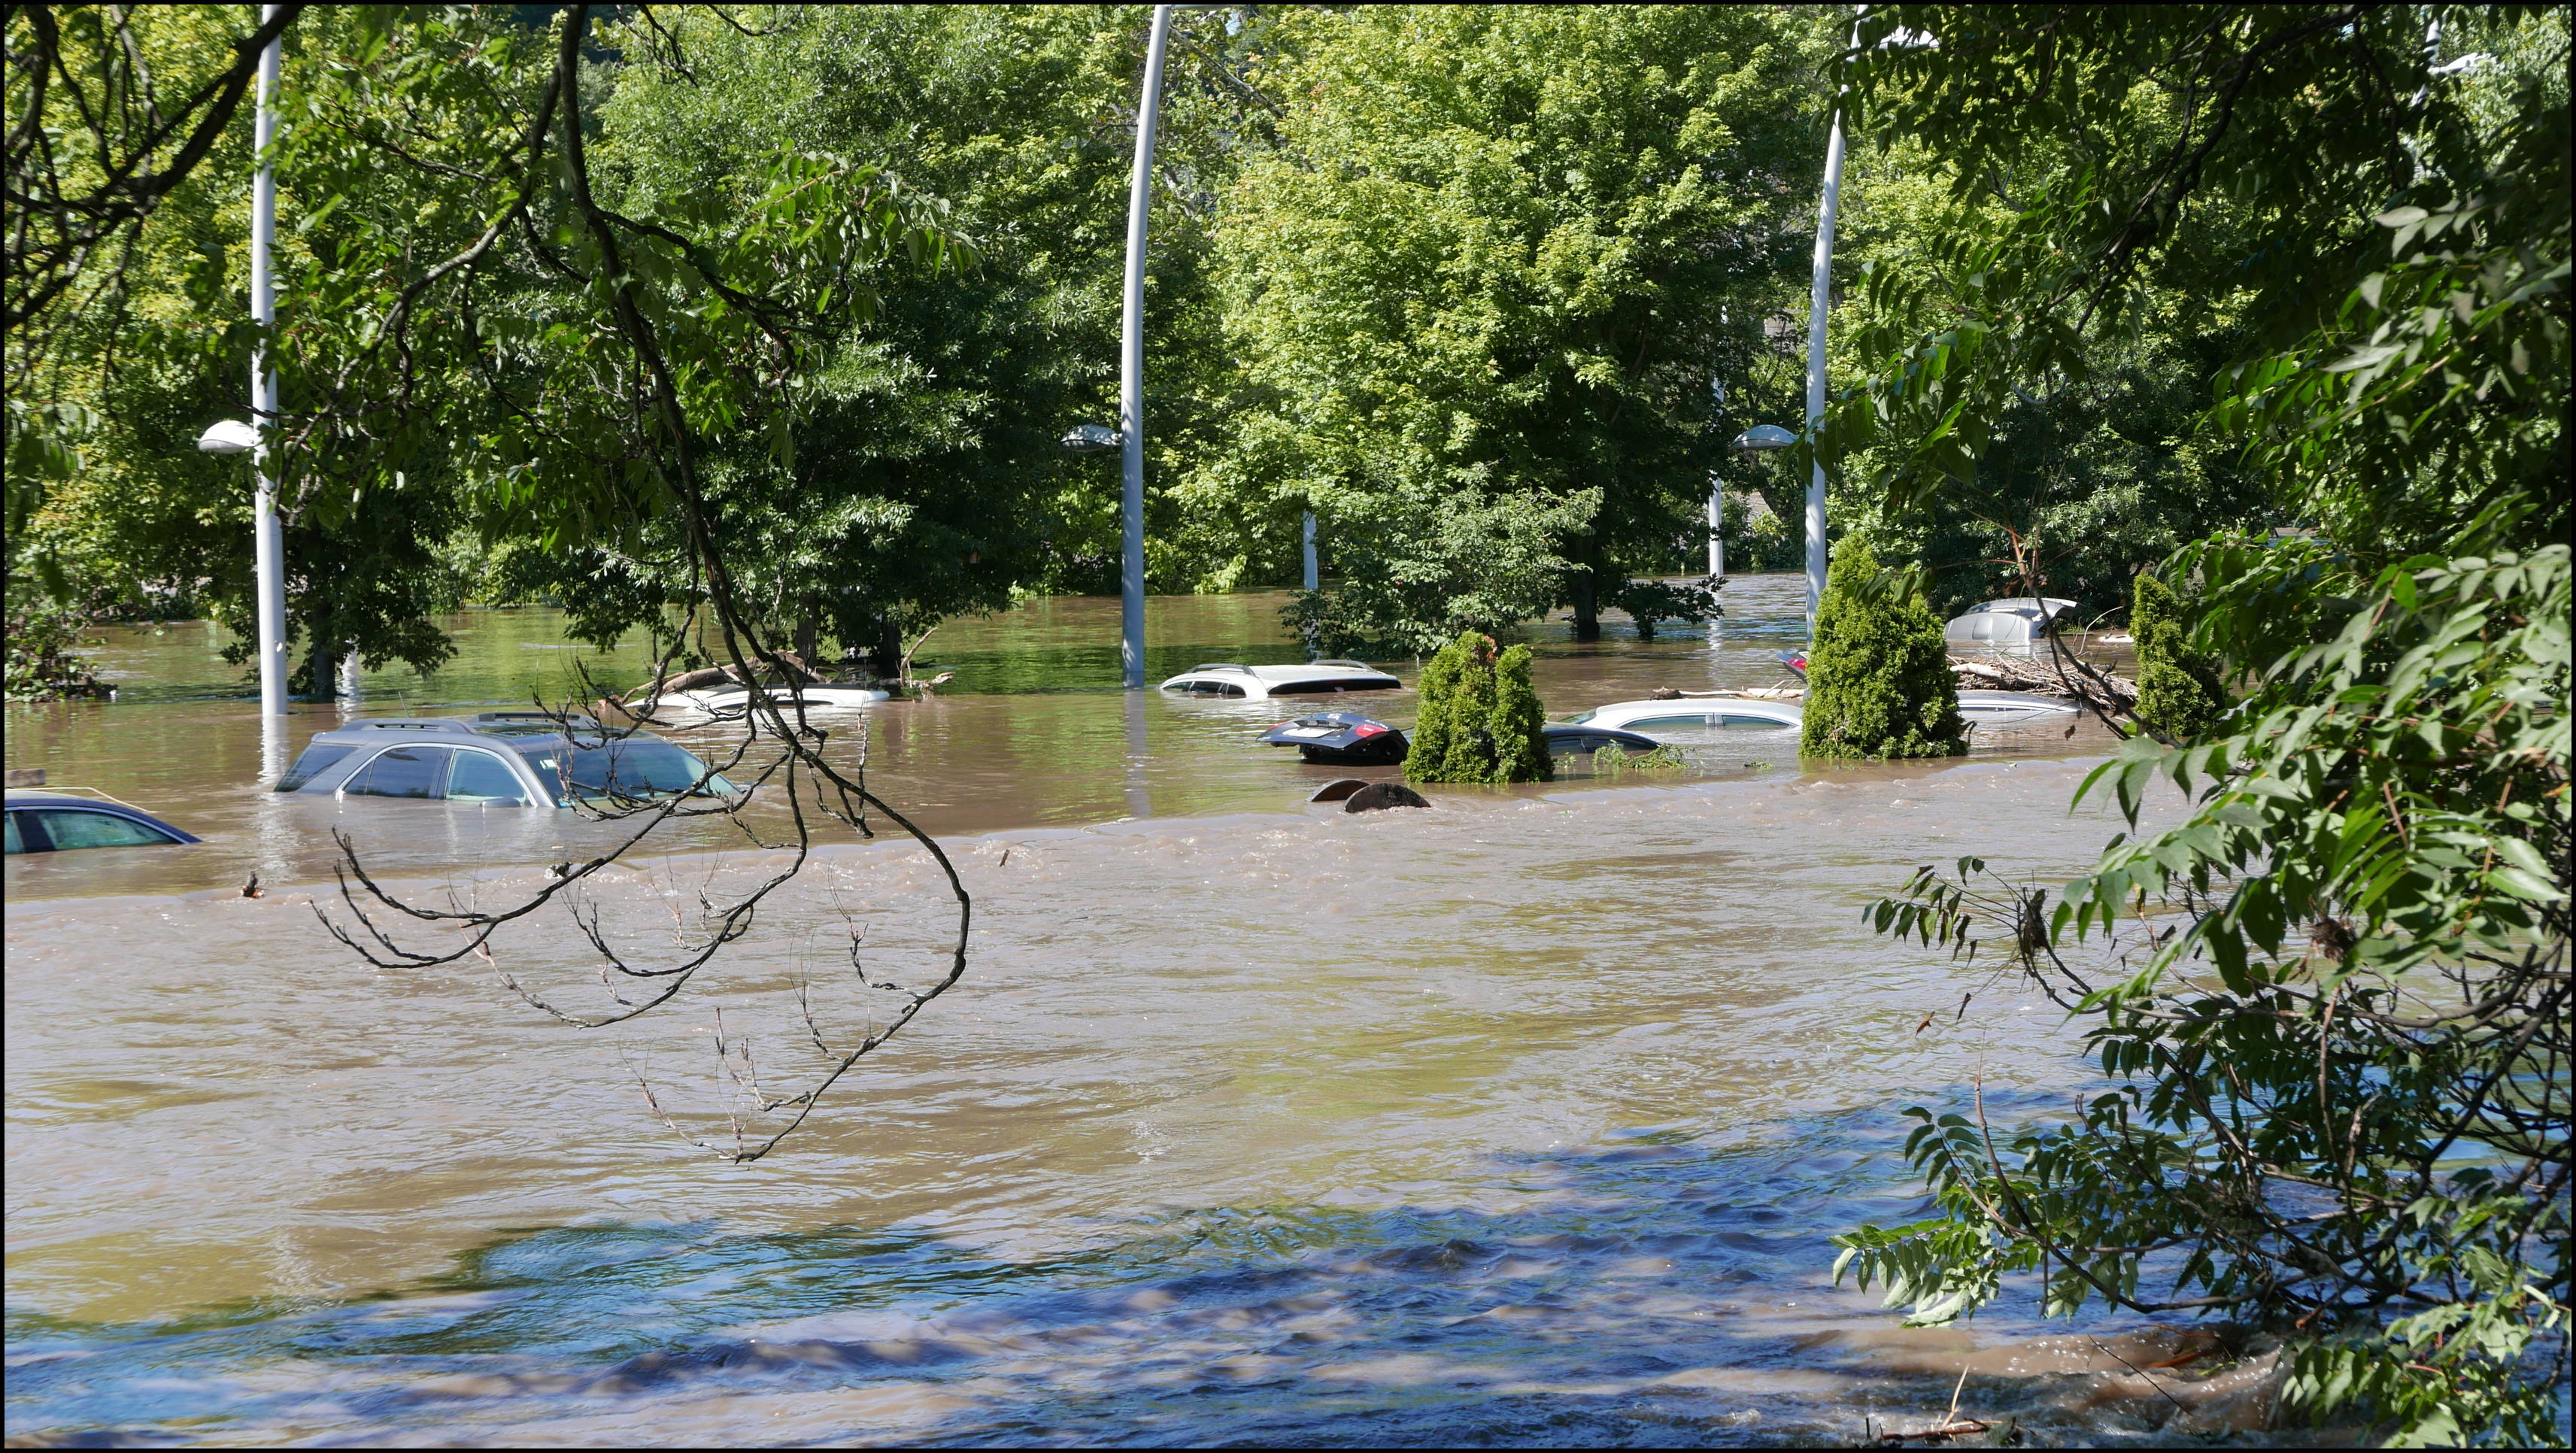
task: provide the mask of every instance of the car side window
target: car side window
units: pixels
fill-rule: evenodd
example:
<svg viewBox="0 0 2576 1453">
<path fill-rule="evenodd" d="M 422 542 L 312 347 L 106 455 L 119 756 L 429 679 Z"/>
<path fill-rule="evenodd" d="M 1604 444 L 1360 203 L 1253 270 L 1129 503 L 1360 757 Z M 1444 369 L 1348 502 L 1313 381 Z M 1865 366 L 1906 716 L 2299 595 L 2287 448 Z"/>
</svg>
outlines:
<svg viewBox="0 0 2576 1453">
<path fill-rule="evenodd" d="M 1701 714 L 1689 714 L 1656 717 L 1624 723 L 1625 730 L 1649 733 L 1659 730 L 1668 731 L 1702 730 L 1710 725 L 1710 718 Z"/>
<path fill-rule="evenodd" d="M 21 814 L 13 811 L 6 813 L 6 835 L 5 850 L 7 855 L 19 855 L 27 851 L 21 829 Z"/>
<path fill-rule="evenodd" d="M 492 753 L 471 749 L 456 749 L 445 795 L 450 800 L 479 801 L 503 805 L 525 805 L 526 790 L 507 765 Z"/>
<path fill-rule="evenodd" d="M 114 814 L 71 809 L 42 811 L 36 814 L 53 848 L 58 850 L 168 844 L 175 839 L 147 825 Z"/>
<path fill-rule="evenodd" d="M 1779 731 L 1791 729 L 1789 724 L 1764 717 L 1734 714 L 1720 716 L 1718 724 L 1721 730 L 1737 732 L 1748 731 Z"/>
<path fill-rule="evenodd" d="M 438 795 L 450 752 L 444 747 L 414 746 L 396 748 L 380 753 L 357 774 L 344 789 L 348 794 L 403 798 L 430 798 Z"/>
</svg>

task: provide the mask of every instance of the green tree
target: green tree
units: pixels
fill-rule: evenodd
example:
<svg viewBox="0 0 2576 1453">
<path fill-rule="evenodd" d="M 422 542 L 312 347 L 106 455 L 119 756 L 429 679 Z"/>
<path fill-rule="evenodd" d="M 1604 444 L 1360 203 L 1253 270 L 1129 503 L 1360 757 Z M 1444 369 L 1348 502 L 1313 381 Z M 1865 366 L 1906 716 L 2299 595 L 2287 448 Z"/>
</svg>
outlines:
<svg viewBox="0 0 2576 1453">
<path fill-rule="evenodd" d="M 910 194 L 940 197 L 949 226 L 979 239 L 987 264 L 967 276 L 927 280 L 895 256 L 851 278 L 873 304 L 813 352 L 793 386 L 794 450 L 749 432 L 710 442 L 708 481 L 726 516 L 748 599 L 760 601 L 769 627 L 809 645 L 826 636 L 892 670 L 900 639 L 956 612 L 992 608 L 1060 570 L 1063 545 L 1080 553 L 1099 507 L 1065 495 L 1068 479 L 1100 472 L 1069 459 L 1056 441 L 1071 423 L 1102 417 L 1115 323 L 1127 141 L 1114 102 L 1131 89 L 1135 44 L 1125 17 L 1086 7 L 777 7 L 744 27 L 709 12 L 681 10 L 628 38 L 652 52 L 620 67 L 600 108 L 599 179 L 618 209 L 645 213 L 718 192 L 780 153 L 841 157 L 874 166 Z M 505 595 L 566 601 L 577 634 L 601 640 L 663 621 L 701 592 L 671 520 L 636 541 L 572 551 L 511 550 L 497 583 Z"/>
<path fill-rule="evenodd" d="M 1966 735 L 1940 620 L 1932 614 L 1911 576 L 1883 570 L 1862 536 L 1848 535 L 1835 547 L 1808 665 L 1800 750 L 1807 758 L 1848 760 L 1953 756 L 1966 752 Z"/>
<path fill-rule="evenodd" d="M 2183 740 L 2198 736 L 2214 724 L 2225 710 L 2228 697 L 2213 665 L 2188 644 L 2180 603 L 2172 589 L 2150 571 L 2137 575 L 2129 628 L 2137 650 L 2138 697 L 2135 710 L 2140 721 L 2169 740 Z"/>
<path fill-rule="evenodd" d="M 79 446 L 42 490 L 13 462 L 11 551 L 88 616 L 205 612 L 247 641 L 253 624 L 252 481 L 243 459 L 200 455 L 193 441 L 209 422 L 246 413 L 248 360 L 256 340 L 243 287 L 249 223 L 250 130 L 247 114 L 208 135 L 192 166 L 169 173 L 109 266 L 93 267 L 66 293 L 82 306 L 42 322 L 11 354 L 13 420 L 29 399 L 82 420 L 78 431 L 56 431 Z M 428 617 L 457 606 L 466 583 L 442 551 L 464 520 L 455 477 L 431 451 L 413 451 L 407 469 L 330 482 L 286 459 L 279 464 L 289 635 L 308 648 L 297 686 L 306 690 L 351 648 L 370 663 L 434 670 L 454 649 Z M 346 56 L 393 59 L 437 38 L 389 27 L 389 16 L 367 9 L 291 7 L 281 94 L 291 99 L 278 157 L 280 330 L 270 341 L 287 409 L 308 414 L 316 400 L 297 345 L 304 278 L 340 262 L 336 249 L 369 215 L 400 218 L 418 246 L 462 245 L 470 220 L 453 214 L 452 181 L 386 165 L 376 149 L 357 168 L 332 140 L 389 124 L 381 98 L 345 84 Z M 90 37 L 122 57 L 126 44 L 165 95 L 229 73 L 240 49 L 235 17 L 215 7 L 169 5 L 120 13 L 121 41 Z M 491 38 L 526 49 L 536 38 L 506 26 Z M 105 8 L 75 6 L 74 33 Z"/>
<path fill-rule="evenodd" d="M 2072 1113 L 2011 1128 L 1922 1108 L 1910 1149 L 1936 1191 L 1935 1216 L 1843 1237 L 1844 1265 L 1932 1322 L 1971 1312 L 2027 1273 L 2053 1314 L 2099 1299 L 2137 1312 L 2219 1314 L 2283 1338 L 2290 1410 L 2364 1420 L 2389 1443 L 2560 1443 L 2571 1252 L 2567 555 L 2569 164 L 2565 10 L 2283 5 L 2190 11 L 1906 6 L 1872 9 L 1847 67 L 1865 107 L 1924 143 L 1964 189 L 2040 158 L 2083 158 L 1956 255 L 1988 264 L 1977 300 L 1906 343 L 1844 406 L 1842 441 L 1872 440 L 1891 512 L 1968 476 L 2007 399 L 2076 365 L 2084 327 L 2139 327 L 2132 310 L 2175 257 L 2225 265 L 2247 329 L 2210 378 L 2219 401 L 2204 423 L 2313 538 L 2226 532 L 2179 551 L 2163 573 L 2194 582 L 2192 646 L 2250 689 L 2223 719 L 2180 745 L 2135 735 L 2086 785 L 2113 787 L 2129 822 L 2087 873 L 2053 896 L 1965 858 L 1873 910 L 1878 925 L 1967 952 L 1992 943 L 2070 1012 L 2111 1083 Z M 2188 795 L 2181 821 L 2148 831 L 2140 807 L 2159 776 Z"/>
<path fill-rule="evenodd" d="M 1297 12 L 1266 86 L 1283 100 L 1279 150 L 1253 156 L 1228 194 L 1217 234 L 1228 337 L 1244 363 L 1231 453 L 1209 467 L 1233 491 L 1290 498 L 1316 510 L 1334 579 L 1310 612 L 1354 632 L 1421 647 L 1464 628 L 1494 630 L 1568 600 L 1584 633 L 1631 570 L 1661 574 L 1701 529 L 1696 517 L 1722 443 L 1711 430 L 1712 380 L 1742 369 L 1804 252 L 1819 140 L 1812 68 L 1832 21 L 1798 11 L 1741 7 L 1391 7 Z"/>
<path fill-rule="evenodd" d="M 1552 780 L 1553 762 L 1544 737 L 1545 710 L 1535 690 L 1533 678 L 1534 654 L 1528 644 L 1517 644 L 1503 651 L 1495 664 L 1495 698 L 1491 716 L 1495 758 L 1493 782 L 1518 783 Z"/>
<path fill-rule="evenodd" d="M 1554 768 L 1543 739 L 1544 710 L 1532 684 L 1533 653 L 1523 644 L 1497 654 L 1492 639 L 1469 631 L 1438 652 L 1426 666 L 1420 684 L 1421 707 L 1405 764 L 1407 777 L 1414 781 L 1500 784 L 1550 780 Z"/>
</svg>

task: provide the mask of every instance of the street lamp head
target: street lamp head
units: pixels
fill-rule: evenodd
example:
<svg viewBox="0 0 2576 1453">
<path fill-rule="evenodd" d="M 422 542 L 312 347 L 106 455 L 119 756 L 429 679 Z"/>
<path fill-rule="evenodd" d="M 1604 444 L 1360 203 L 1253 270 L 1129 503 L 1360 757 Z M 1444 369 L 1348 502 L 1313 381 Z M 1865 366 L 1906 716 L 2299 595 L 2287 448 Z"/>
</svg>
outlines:
<svg viewBox="0 0 2576 1453">
<path fill-rule="evenodd" d="M 218 454 L 240 454 L 256 450 L 261 442 L 259 431 L 253 424 L 236 420 L 221 420 L 210 426 L 197 441 L 197 448 L 203 452 Z"/>
<path fill-rule="evenodd" d="M 1797 435 L 1783 427 L 1761 423 L 1736 436 L 1731 446 L 1736 453 L 1747 456 L 1789 448 L 1797 442 Z"/>
<path fill-rule="evenodd" d="M 1125 441 L 1124 435 L 1116 429 L 1096 424 L 1082 424 L 1065 433 L 1061 441 L 1063 447 L 1075 453 L 1093 453 L 1121 447 Z"/>
</svg>

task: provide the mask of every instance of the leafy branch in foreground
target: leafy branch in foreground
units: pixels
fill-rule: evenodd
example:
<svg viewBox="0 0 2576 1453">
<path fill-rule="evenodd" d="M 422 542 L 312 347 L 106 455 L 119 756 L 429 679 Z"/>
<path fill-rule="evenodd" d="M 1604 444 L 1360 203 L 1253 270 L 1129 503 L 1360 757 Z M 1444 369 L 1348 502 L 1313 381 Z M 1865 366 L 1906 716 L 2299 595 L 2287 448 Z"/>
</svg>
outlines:
<svg viewBox="0 0 2576 1453">
<path fill-rule="evenodd" d="M 927 276 L 968 255 L 931 206 L 867 169 L 822 157 L 785 155 L 726 195 L 689 196 L 657 210 L 619 199 L 595 178 L 585 108 L 583 47 L 594 7 L 573 5 L 557 20 L 545 85 L 514 103 L 511 37 L 426 25 L 356 55 L 341 83 L 396 93 L 411 135 L 445 139 L 446 159 L 389 147 L 365 124 L 333 126 L 320 106 L 302 148 L 316 175 L 340 175 L 353 205 L 329 259 L 307 274 L 297 361 L 304 408 L 287 410 L 288 458 L 317 509 L 424 454 L 450 449 L 488 521 L 563 544 L 673 541 L 734 679 L 790 682 L 715 718 L 744 732 L 725 764 L 647 793 L 622 789 L 613 760 L 634 734 L 562 708 L 546 714 L 574 749 L 606 758 L 596 785 L 567 779 L 564 798 L 593 818 L 634 825 L 603 854 L 560 870 L 513 906 L 423 908 L 378 883 L 343 837 L 340 906 L 357 928 L 324 919 L 341 942 L 379 966 L 417 968 L 490 955 L 495 935 L 560 902 L 593 955 L 613 1009 L 585 1015 L 507 981 L 536 1008 L 582 1028 L 625 1022 L 668 1002 L 753 928 L 765 903 L 807 865 L 816 831 L 835 821 L 869 837 L 871 813 L 897 824 L 939 867 L 956 914 L 943 968 L 853 1045 L 835 1049 L 805 1014 L 825 1069 L 801 1092 L 774 1095 L 725 1067 L 783 1127 L 717 1152 L 737 1161 L 757 1160 L 800 1126 L 832 1084 L 964 973 L 972 902 L 941 845 L 866 787 L 864 758 L 836 763 L 802 706 L 802 682 L 737 579 L 733 525 L 706 477 L 712 451 L 742 440 L 793 457 L 799 388 L 815 357 L 872 316 L 873 278 L 898 265 Z M 683 921 L 675 955 L 650 963 L 618 944 L 588 893 L 667 822 L 725 813 L 761 852 L 782 855 L 726 903 L 705 899 L 694 939 Z M 439 248 L 421 247 L 410 216 L 367 208 L 367 168 L 390 165 L 446 177 L 460 195 L 442 214 L 474 220 Z M 755 790 L 786 808 L 788 837 L 766 842 L 742 812 Z M 377 922 L 379 912 L 453 934 L 428 951 L 407 947 Z M 744 790 L 721 778 L 757 751 L 769 756 Z M 861 989 L 884 991 L 859 962 L 854 936 L 851 959 Z M 700 635 L 693 618 L 670 644 Z"/>
<path fill-rule="evenodd" d="M 2063 262 L 1982 281 L 2022 318 L 2074 300 L 2112 320 L 2147 253 L 2191 243 L 2249 257 L 2250 312 L 2293 339 L 2217 370 L 2210 433 L 2232 439 L 2304 531 L 2211 537 L 2164 562 L 2187 648 L 2240 694 L 2182 742 L 2132 735 L 2084 788 L 2113 791 L 2129 826 L 2057 900 L 1965 858 L 1868 910 L 1878 929 L 1971 956 L 1990 944 L 2072 1016 L 2108 1082 L 2068 1118 L 2008 1128 L 1989 1123 L 1981 1090 L 1971 1114 L 1917 1109 L 1908 1153 L 1931 1184 L 1937 1215 L 1842 1236 L 1839 1267 L 1933 1322 L 1968 1314 L 2033 1275 L 2047 1313 L 2069 1315 L 2097 1299 L 2136 1312 L 2216 1315 L 2283 1339 L 2285 1407 L 2362 1419 L 2393 1443 L 2558 1443 L 2570 1288 L 2571 1007 L 2569 973 L 2568 124 L 2563 13 L 2274 6 L 2177 11 L 1901 6 L 1873 16 L 1943 42 L 1857 65 L 1911 77 L 1918 130 L 1970 184 L 2009 176 L 2018 152 L 2132 124 L 2085 108 L 2176 89 L 2170 114 L 2133 125 L 2155 158 L 2136 194 L 2038 196 L 2013 225 Z M 1974 469 L 1978 412 L 2015 386 L 2014 350 L 1965 347 L 1956 328 L 1918 345 L 1852 403 L 1899 457 L 1932 463 L 1884 482 L 1896 507 Z M 2419 41 L 2431 19 L 2502 48 L 2513 26 L 2556 27 L 2556 95 L 2546 75 L 2457 81 Z M 2209 174 L 2199 158 L 2253 146 L 2232 196 L 2180 204 Z M 2178 822 L 2142 827 L 2159 778 L 2185 794 Z M 1962 94 L 1987 98 L 1970 135 L 1945 130 Z"/>
<path fill-rule="evenodd" d="M 2133 823 L 2159 773 L 2199 796 L 2183 824 L 2117 844 L 2054 905 L 1965 858 L 1950 875 L 1928 868 L 1872 914 L 1880 929 L 1971 954 L 1996 933 L 2034 983 L 2087 1025 L 2087 1046 L 2117 1087 L 2090 1100 L 2078 1121 L 1999 1137 L 1983 1120 L 1922 1110 L 1907 1152 L 1932 1183 L 1942 1216 L 1843 1237 L 1840 1270 L 1886 1286 L 1921 1321 L 1945 1321 L 1994 1298 L 2008 1273 L 2038 1273 L 2046 1311 L 2067 1315 L 2095 1297 L 2138 1312 L 2226 1312 L 2303 1336 L 2291 1395 L 2322 1409 L 2367 1394 L 2383 1417 L 2425 1434 L 2474 1425 L 2546 1442 L 2552 1425 L 2546 1390 L 2515 1375 L 2566 1326 L 2570 1070 L 2567 825 L 2568 549 L 2469 555 L 2411 560 L 2382 572 L 2343 633 L 2286 659 L 2241 715 L 2246 731 L 2186 749 L 2135 738 L 2087 784 L 2112 786 Z M 2248 586 L 2315 571 L 2317 559 L 2281 551 Z M 2068 960 L 2090 941 L 2104 961 L 2082 968 Z M 2326 706 L 2263 712 L 2292 700 Z"/>
</svg>

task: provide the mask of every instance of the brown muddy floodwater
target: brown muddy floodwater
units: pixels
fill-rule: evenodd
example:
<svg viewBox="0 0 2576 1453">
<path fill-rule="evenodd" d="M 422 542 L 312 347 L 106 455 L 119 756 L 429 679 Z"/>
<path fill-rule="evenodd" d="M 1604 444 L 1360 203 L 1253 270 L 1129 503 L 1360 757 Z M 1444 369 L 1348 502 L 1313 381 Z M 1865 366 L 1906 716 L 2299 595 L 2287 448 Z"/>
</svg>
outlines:
<svg viewBox="0 0 2576 1453">
<path fill-rule="evenodd" d="M 1113 690 L 1115 603 L 1053 601 L 942 632 L 951 696 L 873 712 L 873 782 L 945 837 L 977 899 L 971 969 L 769 1160 L 731 1166 L 691 1148 L 683 1133 L 729 1142 L 739 1096 L 711 1051 L 716 1023 L 774 1089 L 815 1066 L 795 988 L 806 976 L 824 1033 L 859 1031 L 868 1009 L 832 945 L 857 926 L 872 973 L 928 977 L 948 922 L 927 856 L 901 843 L 833 842 L 678 1002 L 617 1030 L 581 1031 L 541 1016 L 502 986 L 501 970 L 585 1008 L 607 1005 L 578 932 L 553 908 L 495 940 L 495 963 L 380 972 L 329 939 L 314 917 L 337 825 L 408 891 L 503 903 L 594 833 L 564 814 L 278 803 L 257 793 L 258 727 L 197 626 L 120 634 L 107 664 L 133 674 L 118 704 L 10 710 L 8 760 L 137 801 L 206 836 L 200 848 L 66 853 L 8 863 L 8 1435 L 28 1443 L 1826 1443 L 1938 1414 L 1965 1370 L 1964 1412 L 2016 1411 L 2041 1441 L 2166 1440 L 2224 1427 L 2232 1412 L 2119 1382 L 2119 1361 L 2161 1361 L 2172 1334 L 2100 1321 L 2051 1337 L 2006 1317 L 1966 1331 L 1906 1332 L 1829 1274 L 1831 1233 L 1922 1213 L 1899 1158 L 1903 1106 L 1984 1104 L 2005 1121 L 2063 1106 L 2090 1078 L 2058 1016 L 2012 982 L 1867 933 L 1859 910 L 1921 863 L 1977 851 L 2022 874 L 2060 879 L 2089 861 L 2114 824 L 2066 805 L 2100 738 L 1992 742 L 1961 763 L 1802 775 L 1790 747 L 1699 752 L 1696 772 L 1655 782 L 1437 793 L 1435 810 L 1348 816 L 1301 801 L 1321 772 L 1249 742 L 1280 710 L 1128 699 Z M 1757 684 L 1795 633 L 1795 579 L 1738 581 L 1726 637 L 1574 644 L 1542 627 L 1541 694 L 1558 714 L 1667 685 Z M 370 680 L 369 712 L 452 711 L 560 688 L 566 670 L 546 612 L 460 617 L 465 655 L 435 681 Z M 771 866 L 767 855 L 709 834 L 616 872 L 586 900 L 635 954 L 673 957 L 696 902 Z M 1263 597 L 1158 601 L 1155 667 L 1295 656 Z M 338 715 L 300 709 L 291 746 Z"/>
</svg>

